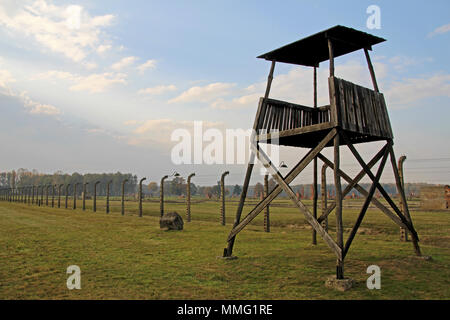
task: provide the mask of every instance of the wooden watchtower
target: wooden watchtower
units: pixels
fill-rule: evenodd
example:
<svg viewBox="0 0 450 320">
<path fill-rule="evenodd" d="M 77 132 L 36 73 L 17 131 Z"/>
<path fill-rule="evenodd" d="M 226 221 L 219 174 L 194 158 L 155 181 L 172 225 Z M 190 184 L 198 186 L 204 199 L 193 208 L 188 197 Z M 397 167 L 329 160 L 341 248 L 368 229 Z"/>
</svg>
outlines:
<svg viewBox="0 0 450 320">
<path fill-rule="evenodd" d="M 224 257 L 231 257 L 236 236 L 273 200 L 284 190 L 312 227 L 315 232 L 321 236 L 337 257 L 336 279 L 344 279 L 344 259 L 371 202 L 398 225 L 410 232 L 416 255 L 421 256 L 418 236 L 415 230 L 409 213 L 405 195 L 398 172 L 393 146 L 393 135 L 384 97 L 379 91 L 369 52 L 373 46 L 386 40 L 354 29 L 341 26 L 337 26 L 292 43 L 257 57 L 272 61 L 265 96 L 260 99 L 253 128 L 256 133 L 252 137 L 252 154 L 247 170 L 233 228 L 228 237 L 228 246 L 224 250 Z M 313 67 L 314 103 L 313 107 L 270 99 L 269 94 L 276 62 Z M 314 166 L 314 188 L 317 195 L 317 162 L 318 158 L 333 170 L 336 193 L 335 202 L 330 204 L 325 213 L 317 218 L 317 196 L 314 197 L 312 213 L 296 196 L 289 185 L 312 161 Z M 334 58 L 363 49 L 373 84 L 373 90 L 336 77 L 334 67 Z M 278 185 L 241 220 L 242 213 L 255 158 L 256 156 L 270 172 Z M 280 145 L 310 149 L 306 154 L 284 177 L 263 150 L 259 146 L 260 142 L 271 143 L 276 137 Z M 345 243 L 343 238 L 342 199 L 354 189 L 361 193 L 366 199 Z M 320 63 L 329 60 L 329 105 L 317 107 L 317 69 Z M 403 208 L 401 211 L 379 182 L 382 172 L 389 157 Z M 353 179 L 340 168 L 340 146 L 347 146 L 363 169 Z M 353 145 L 384 140 L 386 143 L 367 164 Z M 321 224 L 334 210 L 336 221 L 336 238 L 331 237 Z M 369 190 L 364 189 L 359 183 L 366 174 L 373 181 Z M 334 159 L 328 159 L 320 152 L 327 147 L 334 147 Z M 377 188 L 390 206 L 383 204 L 373 196 Z M 343 191 L 340 183 L 342 179 L 348 184 Z M 370 170 L 380 161 L 375 174 Z"/>
</svg>

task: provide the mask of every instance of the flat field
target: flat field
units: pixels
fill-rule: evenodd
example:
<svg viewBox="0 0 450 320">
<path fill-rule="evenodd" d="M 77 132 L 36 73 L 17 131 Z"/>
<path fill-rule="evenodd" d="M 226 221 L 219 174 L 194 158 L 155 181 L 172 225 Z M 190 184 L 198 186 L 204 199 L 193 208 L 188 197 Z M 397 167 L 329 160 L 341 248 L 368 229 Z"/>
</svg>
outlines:
<svg viewBox="0 0 450 320">
<path fill-rule="evenodd" d="M 335 257 L 319 236 L 317 246 L 311 245 L 311 229 L 304 220 L 303 215 L 283 199 L 276 200 L 271 207 L 271 233 L 263 232 L 263 215 L 258 216 L 237 238 L 234 253 L 239 259 L 228 261 L 216 258 L 222 254 L 233 221 L 237 203 L 235 199 L 227 200 L 227 225 L 222 227 L 219 223 L 220 202 L 214 200 L 192 199 L 192 221 L 180 232 L 159 230 L 159 204 L 156 198 L 144 202 L 144 216 L 139 219 L 137 202 L 130 200 L 126 202 L 126 215 L 120 215 L 120 201 L 112 201 L 112 213 L 105 214 L 104 199 L 99 199 L 96 213 L 92 212 L 92 200 L 87 201 L 86 211 L 81 210 L 82 201 L 77 201 L 77 210 L 35 206 L 18 203 L 0 202 L 0 299 L 450 299 L 450 211 L 425 212 L 415 209 L 410 212 L 420 237 L 423 254 L 432 256 L 432 261 L 416 260 L 411 242 L 399 242 L 399 228 L 377 209 L 370 208 L 346 258 L 345 275 L 357 281 L 355 287 L 345 293 L 326 288 L 323 281 L 335 272 Z M 345 239 L 358 214 L 361 200 L 346 200 L 344 210 Z M 370 290 L 366 287 L 367 269 L 371 264 L 381 267 L 381 290 Z M 68 290 L 66 268 L 71 265 L 78 265 L 81 269 L 81 290 Z M 165 207 L 166 211 L 178 211 L 185 219 L 185 205 L 182 199 L 168 198 Z M 329 223 L 332 237 L 335 217 L 331 214 Z M 252 199 L 245 208 L 245 215 L 256 201 Z"/>
</svg>

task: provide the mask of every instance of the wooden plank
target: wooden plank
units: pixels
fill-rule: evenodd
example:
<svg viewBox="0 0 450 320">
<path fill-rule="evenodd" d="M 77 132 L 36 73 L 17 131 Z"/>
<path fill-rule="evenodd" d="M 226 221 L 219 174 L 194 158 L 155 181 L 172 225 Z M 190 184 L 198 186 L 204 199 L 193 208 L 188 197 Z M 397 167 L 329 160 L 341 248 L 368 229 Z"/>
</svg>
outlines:
<svg viewBox="0 0 450 320">
<path fill-rule="evenodd" d="M 360 104 L 357 86 L 353 86 L 352 88 L 353 92 L 353 96 L 355 112 L 356 120 L 356 130 L 361 133 L 365 131 L 363 129 L 364 127 L 364 120 L 362 116 L 361 104 Z"/>
<path fill-rule="evenodd" d="M 342 200 L 341 179 L 339 174 L 340 160 L 340 133 L 339 130 L 334 139 L 334 177 L 336 194 L 335 198 L 336 206 L 335 212 L 336 222 L 336 241 L 337 245 L 341 250 L 341 256 L 338 256 L 337 263 L 337 279 L 343 279 L 343 253 L 342 251 L 344 247 L 343 238 L 343 231 L 342 208 Z"/>
<path fill-rule="evenodd" d="M 328 122 L 324 123 L 318 124 L 307 126 L 306 126 L 294 129 L 281 131 L 280 132 L 275 134 L 276 136 L 280 138 L 307 133 L 312 132 L 324 130 L 333 128 L 334 126 L 332 123 Z M 268 135 L 259 135 L 255 138 L 261 142 L 266 141 L 271 139 L 273 134 L 271 133 L 266 134 Z"/>
<path fill-rule="evenodd" d="M 376 185 L 379 181 L 387 160 L 388 154 L 388 149 L 386 149 L 384 153 L 383 157 L 376 174 L 375 180 L 370 189 L 355 224 L 350 233 L 347 239 L 343 253 L 344 259 L 347 254 L 353 240 L 361 224 L 367 210 L 372 199 L 376 189 Z"/>
<path fill-rule="evenodd" d="M 285 179 L 286 183 L 292 182 L 320 152 L 334 137 L 336 134 L 336 129 L 332 129 L 327 135 L 315 148 L 310 150 L 303 158 L 287 175 Z M 258 203 L 256 207 L 238 224 L 236 225 L 230 233 L 228 240 L 232 238 L 238 233 L 260 213 L 265 207 L 267 205 L 281 193 L 282 189 L 280 185 L 277 185 L 270 193 L 270 194 Z"/>
<path fill-rule="evenodd" d="M 337 79 L 338 83 L 339 93 L 339 108 L 341 116 L 341 127 L 345 129 L 349 129 L 348 122 L 347 112 L 346 108 L 346 104 L 344 88 L 344 84 L 343 80 L 339 79 Z"/>
<path fill-rule="evenodd" d="M 399 217 L 393 213 L 391 211 L 375 198 L 372 198 L 372 203 L 391 219 L 399 226 L 407 229 L 407 227 Z M 327 210 L 325 214 L 324 214 L 317 220 L 320 222 L 327 218 L 335 206 L 334 202 Z M 368 192 L 357 183 L 352 186 L 365 197 L 367 198 Z M 333 163 L 321 154 L 317 156 L 326 164 L 331 168 L 334 167 Z M 341 170 L 339 172 L 340 176 L 350 184 L 355 180 L 353 180 Z M 346 194 L 344 191 L 343 195 L 345 196 Z M 383 147 L 382 151 L 386 150 Z"/>
<path fill-rule="evenodd" d="M 254 150 L 257 154 L 258 159 L 262 162 L 267 169 L 271 169 L 273 178 L 278 182 L 279 186 L 286 192 L 293 202 L 297 207 L 304 215 L 306 220 L 322 237 L 326 243 L 332 250 L 336 255 L 339 260 L 342 260 L 342 247 L 340 247 L 322 227 L 312 215 L 308 208 L 303 204 L 301 200 L 297 200 L 295 193 L 293 191 L 283 178 L 279 172 L 274 166 L 271 162 L 268 156 L 261 150 Z"/>
<path fill-rule="evenodd" d="M 334 124 L 334 125 L 338 125 L 337 104 L 337 95 L 335 87 L 335 78 L 331 76 L 328 80 L 329 89 L 330 109 L 330 122 Z"/>
</svg>

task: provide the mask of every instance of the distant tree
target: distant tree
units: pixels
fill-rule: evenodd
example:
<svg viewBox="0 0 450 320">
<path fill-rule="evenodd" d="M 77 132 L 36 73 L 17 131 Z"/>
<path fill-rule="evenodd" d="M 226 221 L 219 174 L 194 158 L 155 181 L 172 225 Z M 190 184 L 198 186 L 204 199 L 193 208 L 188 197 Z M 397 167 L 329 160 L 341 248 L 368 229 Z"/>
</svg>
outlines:
<svg viewBox="0 0 450 320">
<path fill-rule="evenodd" d="M 258 184 L 257 182 L 254 188 L 254 195 L 256 198 L 260 198 L 262 196 L 264 192 L 264 188 L 262 184 L 258 182 Z"/>
<path fill-rule="evenodd" d="M 158 183 L 153 181 L 148 184 L 148 189 L 150 193 L 150 196 L 154 196 L 157 192 L 159 188 L 158 187 Z"/>
<path fill-rule="evenodd" d="M 240 196 L 240 195 L 242 192 L 242 187 L 236 184 L 233 189 L 232 195 L 235 196 Z"/>
</svg>

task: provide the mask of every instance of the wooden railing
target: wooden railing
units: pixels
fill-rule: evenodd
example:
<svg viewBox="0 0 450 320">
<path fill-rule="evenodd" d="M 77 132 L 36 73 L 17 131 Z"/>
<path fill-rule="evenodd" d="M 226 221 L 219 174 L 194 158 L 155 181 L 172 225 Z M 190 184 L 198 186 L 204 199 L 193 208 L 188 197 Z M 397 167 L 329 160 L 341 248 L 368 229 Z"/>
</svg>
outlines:
<svg viewBox="0 0 450 320">
<path fill-rule="evenodd" d="M 260 115 L 258 129 L 265 129 L 269 133 L 275 131 L 283 131 L 302 128 L 304 127 L 322 123 L 326 123 L 330 121 L 330 106 L 326 106 L 317 108 L 313 108 L 282 101 L 271 99 L 267 99 L 261 98 L 260 103 L 262 111 Z"/>
<path fill-rule="evenodd" d="M 377 137 L 389 138 L 393 138 L 392 131 L 384 97 L 381 93 L 369 89 L 335 77 L 329 77 L 329 86 L 331 110 L 331 121 L 346 130 Z"/>
</svg>

